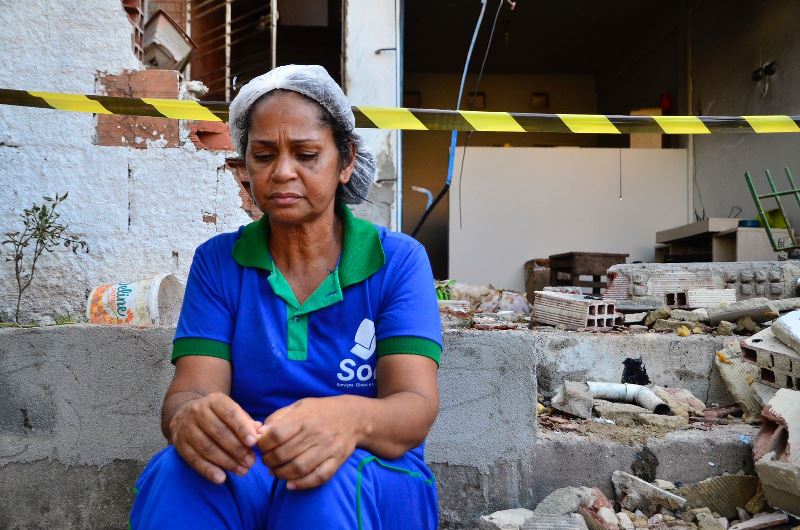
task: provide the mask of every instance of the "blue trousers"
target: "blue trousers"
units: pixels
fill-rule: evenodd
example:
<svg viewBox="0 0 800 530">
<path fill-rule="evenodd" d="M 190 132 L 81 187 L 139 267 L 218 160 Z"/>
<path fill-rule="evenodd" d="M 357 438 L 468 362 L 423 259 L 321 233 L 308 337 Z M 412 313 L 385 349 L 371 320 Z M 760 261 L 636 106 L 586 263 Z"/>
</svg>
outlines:
<svg viewBox="0 0 800 530">
<path fill-rule="evenodd" d="M 292 491 L 285 488 L 285 481 L 272 477 L 258 454 L 255 463 L 243 478 L 229 472 L 225 483 L 216 485 L 195 472 L 180 456 L 173 446 L 169 446 L 152 458 L 137 480 L 130 521 L 132 530 L 159 529 L 260 529 L 277 530 L 300 529 L 418 530 L 436 529 L 438 525 L 438 503 L 434 476 L 422 460 L 411 452 L 396 460 L 378 459 L 366 450 L 357 449 L 328 482 L 314 489 Z"/>
</svg>

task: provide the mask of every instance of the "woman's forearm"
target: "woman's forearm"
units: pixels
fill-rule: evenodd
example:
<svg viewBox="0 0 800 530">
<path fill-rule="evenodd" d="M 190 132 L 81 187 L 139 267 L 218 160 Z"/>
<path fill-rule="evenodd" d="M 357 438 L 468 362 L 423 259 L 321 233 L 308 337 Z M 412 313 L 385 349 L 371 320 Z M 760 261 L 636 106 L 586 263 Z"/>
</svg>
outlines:
<svg viewBox="0 0 800 530">
<path fill-rule="evenodd" d="M 389 459 L 399 458 L 406 452 L 422 443 L 427 435 L 438 413 L 438 401 L 422 394 L 410 391 L 403 391 L 379 398 L 369 398 L 357 396 L 339 396 L 333 399 L 341 399 L 347 409 L 348 416 L 354 420 L 358 434 L 357 446 L 368 450 L 377 456 Z"/>
</svg>

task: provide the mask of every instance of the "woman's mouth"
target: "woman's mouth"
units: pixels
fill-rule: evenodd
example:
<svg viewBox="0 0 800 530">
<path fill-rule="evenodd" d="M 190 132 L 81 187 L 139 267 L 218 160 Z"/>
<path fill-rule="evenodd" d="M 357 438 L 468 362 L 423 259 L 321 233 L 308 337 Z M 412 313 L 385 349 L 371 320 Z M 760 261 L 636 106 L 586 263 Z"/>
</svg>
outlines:
<svg viewBox="0 0 800 530">
<path fill-rule="evenodd" d="M 279 206 L 287 206 L 292 205 L 296 203 L 301 199 L 300 195 L 292 193 L 274 193 L 269 196 L 269 198 L 272 202 Z"/>
</svg>

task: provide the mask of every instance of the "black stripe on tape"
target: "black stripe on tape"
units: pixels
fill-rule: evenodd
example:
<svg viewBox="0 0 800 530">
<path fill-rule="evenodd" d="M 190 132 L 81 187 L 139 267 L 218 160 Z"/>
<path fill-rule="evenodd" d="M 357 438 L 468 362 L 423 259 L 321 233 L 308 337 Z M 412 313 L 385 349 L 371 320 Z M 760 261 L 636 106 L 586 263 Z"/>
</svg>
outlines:
<svg viewBox="0 0 800 530">
<path fill-rule="evenodd" d="M 474 131 L 475 129 L 462 115 L 455 111 L 424 109 L 408 109 L 418 120 L 430 130 L 447 130 Z"/>
<path fill-rule="evenodd" d="M 87 95 L 87 98 L 98 102 L 113 114 L 122 115 L 156 117 L 166 118 L 154 107 L 138 98 L 134 98 L 107 96 Z"/>
<path fill-rule="evenodd" d="M 528 132 L 572 133 L 571 131 L 558 116 L 554 115 L 538 114 L 512 114 L 513 118 Z"/>
<path fill-rule="evenodd" d="M 621 133 L 663 133 L 662 129 L 656 121 L 652 117 L 648 116 L 611 115 L 606 116 L 612 124 L 614 124 Z"/>
<path fill-rule="evenodd" d="M 43 98 L 32 95 L 26 91 L 7 89 L 0 89 L 0 104 L 20 106 L 40 108 L 54 109 Z"/>
</svg>

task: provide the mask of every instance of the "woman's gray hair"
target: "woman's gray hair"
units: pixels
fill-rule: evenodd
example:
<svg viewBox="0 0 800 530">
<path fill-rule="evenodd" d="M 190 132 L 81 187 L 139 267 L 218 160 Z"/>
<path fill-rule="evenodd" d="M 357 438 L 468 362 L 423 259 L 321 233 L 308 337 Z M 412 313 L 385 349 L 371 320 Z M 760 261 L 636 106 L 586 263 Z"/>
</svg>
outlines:
<svg viewBox="0 0 800 530">
<path fill-rule="evenodd" d="M 333 128 L 335 138 L 337 130 L 346 134 L 338 136 L 344 138 L 355 147 L 355 164 L 349 183 L 340 188 L 340 198 L 348 204 L 358 204 L 365 200 L 374 180 L 376 169 L 375 158 L 355 131 L 355 120 L 350 103 L 339 86 L 330 76 L 323 67 L 316 65 L 287 65 L 278 67 L 253 79 L 244 85 L 231 103 L 229 111 L 229 125 L 232 139 L 241 156 L 245 156 L 248 139 L 249 116 L 254 104 L 265 95 L 275 90 L 287 90 L 299 93 L 317 102 L 330 115 L 331 120 L 322 119 Z M 337 148 L 342 160 L 342 146 L 337 141 Z"/>
</svg>

